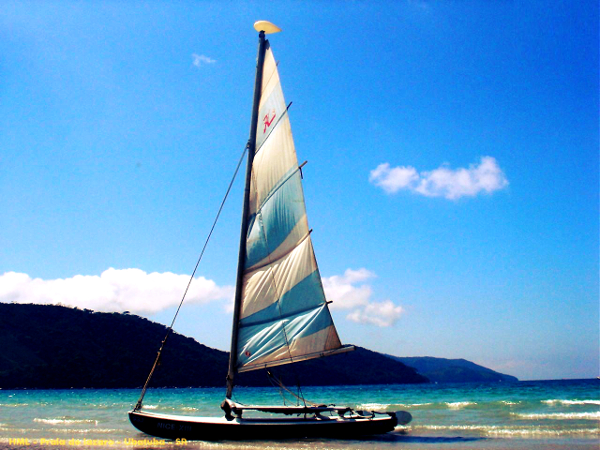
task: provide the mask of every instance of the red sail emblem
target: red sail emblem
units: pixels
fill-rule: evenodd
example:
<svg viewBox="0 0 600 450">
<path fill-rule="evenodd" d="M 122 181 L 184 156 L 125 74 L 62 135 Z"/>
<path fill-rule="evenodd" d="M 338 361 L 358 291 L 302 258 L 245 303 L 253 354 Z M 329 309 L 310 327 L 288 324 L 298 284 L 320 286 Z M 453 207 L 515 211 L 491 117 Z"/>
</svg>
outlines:
<svg viewBox="0 0 600 450">
<path fill-rule="evenodd" d="M 263 118 L 264 123 L 265 127 L 264 125 L 263 133 L 265 133 L 267 128 L 271 125 L 273 121 L 276 116 L 276 112 L 275 109 L 272 109 L 271 112 L 271 116 L 269 119 L 269 114 L 265 115 L 264 120 Z"/>
</svg>

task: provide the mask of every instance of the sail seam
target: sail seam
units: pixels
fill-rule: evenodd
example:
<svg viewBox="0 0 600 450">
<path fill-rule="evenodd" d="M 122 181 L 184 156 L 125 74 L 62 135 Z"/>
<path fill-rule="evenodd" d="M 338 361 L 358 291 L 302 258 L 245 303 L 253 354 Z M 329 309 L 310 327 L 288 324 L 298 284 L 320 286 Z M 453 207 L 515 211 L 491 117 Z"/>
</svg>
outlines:
<svg viewBox="0 0 600 450">
<path fill-rule="evenodd" d="M 283 320 L 295 315 L 299 315 L 309 311 L 314 310 L 321 308 L 327 304 L 323 303 L 318 305 L 309 307 L 299 310 L 285 314 L 280 313 L 279 316 L 280 320 Z M 240 322 L 240 328 L 244 328 L 244 327 L 261 325 L 267 323 L 274 321 L 270 318 L 254 322 L 244 323 L 244 318 Z"/>
<path fill-rule="evenodd" d="M 285 177 L 282 179 L 274 186 L 266 197 L 262 201 L 260 205 L 257 205 L 256 216 L 260 214 L 264 206 L 275 194 L 280 189 L 298 172 L 301 170 L 299 166 Z M 256 191 L 256 195 L 258 198 L 258 194 Z M 257 184 L 255 181 L 255 185 Z"/>
<path fill-rule="evenodd" d="M 308 230 L 310 231 L 307 233 L 299 240 L 287 251 L 273 260 L 269 259 L 269 261 L 263 264 L 257 266 L 253 266 L 245 270 L 246 274 L 263 268 L 280 260 L 287 256 L 302 244 L 311 234 L 312 230 Z"/>
<path fill-rule="evenodd" d="M 275 64 L 275 68 L 274 69 L 271 73 L 268 80 L 267 81 L 264 85 L 265 88 L 268 87 L 270 82 L 274 75 L 276 75 L 278 71 L 277 70 L 277 64 Z M 265 103 L 262 103 L 262 99 L 266 97 L 264 95 L 265 89 L 261 89 L 261 103 L 260 107 L 261 106 Z"/>
<path fill-rule="evenodd" d="M 274 75 L 278 74 L 278 63 L 279 62 L 275 61 L 274 68 L 265 84 L 264 79 L 264 77 L 263 77 L 260 97 L 261 95 L 261 101 L 259 104 L 259 109 L 261 105 L 262 107 L 262 100 L 264 97 L 264 90 L 263 85 L 265 88 L 270 85 L 269 84 Z M 270 43 L 266 40 L 267 44 L 265 50 L 265 55 L 270 49 Z M 274 61 L 274 59 L 272 51 L 271 50 L 271 55 Z"/>
</svg>

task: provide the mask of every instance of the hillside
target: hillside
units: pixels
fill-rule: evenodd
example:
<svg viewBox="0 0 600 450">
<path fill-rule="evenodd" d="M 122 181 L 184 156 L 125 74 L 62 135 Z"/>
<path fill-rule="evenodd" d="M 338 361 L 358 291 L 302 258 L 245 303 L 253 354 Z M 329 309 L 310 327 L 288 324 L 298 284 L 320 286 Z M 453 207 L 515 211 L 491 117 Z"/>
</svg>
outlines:
<svg viewBox="0 0 600 450">
<path fill-rule="evenodd" d="M 167 327 L 134 315 L 115 313 L 102 313 L 59 306 L 43 305 L 0 304 L 0 388 L 115 388 L 140 387 L 145 382 Z M 401 362 L 362 348 L 353 352 L 276 368 L 271 370 L 291 386 L 298 381 L 304 385 L 336 385 L 424 383 L 427 379 Z M 207 347 L 188 337 L 173 332 L 169 339 L 161 364 L 154 375 L 151 387 L 182 386 L 224 387 L 228 363 L 228 353 Z M 254 386 L 271 385 L 263 370 L 239 374 L 237 381 L 239 385 Z"/>
<path fill-rule="evenodd" d="M 515 377 L 499 373 L 492 370 L 463 359 L 451 359 L 428 357 L 397 357 L 389 355 L 392 358 L 416 369 L 418 373 L 428 378 L 433 382 L 447 383 L 464 382 L 515 382 L 519 380 Z"/>
</svg>

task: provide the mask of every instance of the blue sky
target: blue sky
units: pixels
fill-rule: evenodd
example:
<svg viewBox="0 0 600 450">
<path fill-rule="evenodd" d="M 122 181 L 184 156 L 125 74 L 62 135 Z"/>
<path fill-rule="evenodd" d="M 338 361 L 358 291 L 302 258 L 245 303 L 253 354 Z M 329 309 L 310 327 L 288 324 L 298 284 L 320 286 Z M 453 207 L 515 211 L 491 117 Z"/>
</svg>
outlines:
<svg viewBox="0 0 600 450">
<path fill-rule="evenodd" d="M 251 25 L 258 19 L 269 19 L 284 30 L 270 39 L 279 68 L 300 162 L 305 160 L 304 187 L 315 250 L 341 340 L 393 355 L 464 358 L 525 379 L 596 377 L 599 373 L 598 200 L 598 2 L 408 1 L 393 2 L 89 2 L 83 1 L 3 2 L 0 18 L 0 301 L 58 303 L 107 311 L 128 310 L 168 325 L 248 137 L 257 37 Z M 231 322 L 229 310 L 237 258 L 242 180 L 237 181 L 175 329 L 213 347 L 228 350 Z"/>
</svg>

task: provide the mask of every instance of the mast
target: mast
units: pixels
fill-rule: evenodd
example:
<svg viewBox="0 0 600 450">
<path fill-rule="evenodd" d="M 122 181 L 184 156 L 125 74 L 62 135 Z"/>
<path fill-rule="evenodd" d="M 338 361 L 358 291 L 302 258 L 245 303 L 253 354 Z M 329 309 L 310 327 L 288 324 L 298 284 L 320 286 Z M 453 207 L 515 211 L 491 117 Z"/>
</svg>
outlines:
<svg viewBox="0 0 600 450">
<path fill-rule="evenodd" d="M 246 244 L 248 228 L 248 219 L 250 188 L 252 168 L 255 153 L 258 118 L 258 112 L 261 94 L 264 59 L 266 46 L 265 33 L 272 33 L 280 31 L 278 27 L 266 21 L 259 21 L 254 24 L 255 29 L 259 32 L 259 38 L 257 62 L 249 139 L 247 145 L 247 166 L 243 205 L 237 273 L 232 332 L 229 366 L 227 377 L 227 385 L 226 398 L 230 399 L 233 391 L 237 360 L 238 327 L 240 315 L 243 285 L 243 277 L 246 254 Z"/>
</svg>

